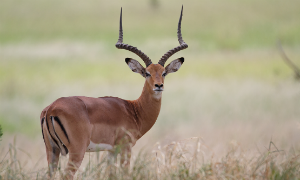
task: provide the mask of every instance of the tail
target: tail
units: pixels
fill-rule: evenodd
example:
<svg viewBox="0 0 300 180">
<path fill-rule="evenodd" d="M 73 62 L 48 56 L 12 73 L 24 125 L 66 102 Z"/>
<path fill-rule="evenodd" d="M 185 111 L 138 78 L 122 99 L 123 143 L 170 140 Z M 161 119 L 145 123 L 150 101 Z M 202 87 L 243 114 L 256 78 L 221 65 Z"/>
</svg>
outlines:
<svg viewBox="0 0 300 180">
<path fill-rule="evenodd" d="M 61 139 L 58 135 L 56 129 L 55 131 L 54 120 L 59 125 L 61 129 L 64 133 L 68 141 L 69 141 L 69 139 L 65 129 L 61 123 L 58 117 L 56 116 L 50 116 L 50 122 L 48 121 L 47 120 L 47 111 L 46 114 L 42 119 L 41 122 L 43 137 L 44 139 L 45 137 L 43 130 L 43 123 L 47 124 L 46 125 L 47 133 L 50 135 L 49 138 L 51 146 L 55 146 L 60 149 L 61 154 L 64 156 L 68 154 L 68 150 L 64 143 L 63 143 Z M 51 122 L 51 126 L 48 124 Z M 44 141 L 45 143 L 45 138 Z"/>
</svg>

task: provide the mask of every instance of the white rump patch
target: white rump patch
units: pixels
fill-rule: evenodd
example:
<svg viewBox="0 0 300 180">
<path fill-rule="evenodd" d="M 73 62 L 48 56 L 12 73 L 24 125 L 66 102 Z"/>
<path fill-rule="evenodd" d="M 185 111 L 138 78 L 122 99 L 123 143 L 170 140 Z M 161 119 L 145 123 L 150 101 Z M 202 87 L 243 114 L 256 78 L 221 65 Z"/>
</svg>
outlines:
<svg viewBox="0 0 300 180">
<path fill-rule="evenodd" d="M 101 144 L 96 144 L 91 141 L 90 142 L 90 143 L 86 150 L 86 152 L 94 152 L 101 151 L 110 150 L 114 148 L 109 144 L 99 143 Z"/>
</svg>

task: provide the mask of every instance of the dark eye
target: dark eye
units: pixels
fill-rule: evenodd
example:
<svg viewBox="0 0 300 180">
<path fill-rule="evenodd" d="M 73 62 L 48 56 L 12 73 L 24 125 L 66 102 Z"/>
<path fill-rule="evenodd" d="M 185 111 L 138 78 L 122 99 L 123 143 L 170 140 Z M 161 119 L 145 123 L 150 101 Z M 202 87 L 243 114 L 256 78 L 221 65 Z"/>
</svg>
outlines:
<svg viewBox="0 0 300 180">
<path fill-rule="evenodd" d="M 152 75 L 146 72 L 146 77 L 150 77 Z"/>
<path fill-rule="evenodd" d="M 166 73 L 163 73 L 162 76 L 165 77 L 166 75 Z"/>
</svg>

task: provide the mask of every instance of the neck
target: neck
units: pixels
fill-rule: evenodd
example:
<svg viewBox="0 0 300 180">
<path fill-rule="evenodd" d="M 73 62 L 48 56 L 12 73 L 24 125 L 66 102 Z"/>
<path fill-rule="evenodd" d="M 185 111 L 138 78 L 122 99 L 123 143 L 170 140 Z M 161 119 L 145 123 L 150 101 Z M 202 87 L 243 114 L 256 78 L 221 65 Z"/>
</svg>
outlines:
<svg viewBox="0 0 300 180">
<path fill-rule="evenodd" d="M 146 80 L 144 86 L 141 96 L 136 100 L 135 101 L 138 115 L 138 119 L 140 126 L 140 130 L 141 136 L 151 129 L 151 128 L 155 123 L 159 114 L 161 106 L 161 98 L 162 92 L 154 92 L 147 82 Z"/>
</svg>

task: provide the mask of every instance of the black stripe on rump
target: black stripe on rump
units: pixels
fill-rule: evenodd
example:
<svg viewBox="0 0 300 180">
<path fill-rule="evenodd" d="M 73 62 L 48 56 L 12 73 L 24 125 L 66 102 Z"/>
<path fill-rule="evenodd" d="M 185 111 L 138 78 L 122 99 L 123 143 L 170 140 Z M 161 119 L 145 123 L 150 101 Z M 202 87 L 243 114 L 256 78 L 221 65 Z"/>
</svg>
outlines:
<svg viewBox="0 0 300 180">
<path fill-rule="evenodd" d="M 68 150 L 66 146 L 63 144 L 64 150 L 65 148 L 66 156 L 68 154 Z"/>
<path fill-rule="evenodd" d="M 42 134 L 44 142 L 45 143 L 44 135 L 43 130 L 43 125 L 45 118 L 44 116 L 41 120 L 41 124 Z"/>
<path fill-rule="evenodd" d="M 70 140 L 69 139 L 66 131 L 60 120 L 56 115 L 54 118 L 54 119 L 59 125 L 62 130 L 67 138 L 67 139 L 70 144 Z"/>
<path fill-rule="evenodd" d="M 58 142 L 55 140 L 50 132 L 49 127 L 47 120 L 46 119 L 46 124 L 48 132 L 50 135 L 52 139 L 59 149 L 59 147 Z"/>
<path fill-rule="evenodd" d="M 58 139 L 59 140 L 61 145 L 62 145 L 65 150 L 66 154 L 68 154 L 68 150 L 65 145 L 64 145 L 62 141 L 57 134 L 54 127 L 53 120 L 54 119 L 56 118 L 52 116 L 50 116 L 50 117 L 52 124 L 55 135 Z M 62 129 L 63 127 L 61 123 L 60 123 L 59 124 Z M 59 122 L 60 122 L 59 119 L 57 118 Z M 68 142 L 69 140 L 67 136 Z M 65 134 L 67 137 L 66 133 Z"/>
</svg>

